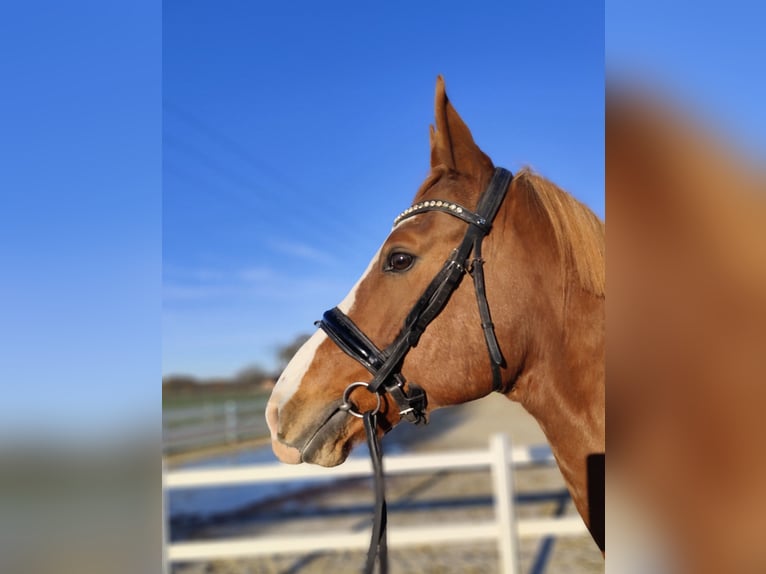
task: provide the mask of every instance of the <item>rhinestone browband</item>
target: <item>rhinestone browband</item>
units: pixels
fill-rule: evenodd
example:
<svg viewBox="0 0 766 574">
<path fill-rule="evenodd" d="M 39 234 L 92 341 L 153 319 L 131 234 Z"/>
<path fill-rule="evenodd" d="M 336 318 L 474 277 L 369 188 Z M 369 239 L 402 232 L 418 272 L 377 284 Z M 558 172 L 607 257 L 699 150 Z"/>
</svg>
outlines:
<svg viewBox="0 0 766 574">
<path fill-rule="evenodd" d="M 398 224 L 403 219 L 406 217 L 424 209 L 436 207 L 450 210 L 459 213 L 463 213 L 463 208 L 456 204 L 441 200 L 432 200 L 428 201 L 424 201 L 413 205 L 405 210 L 396 217 L 394 221 L 394 226 Z"/>
<path fill-rule="evenodd" d="M 425 211 L 442 211 L 448 213 L 486 230 L 489 227 L 485 219 L 458 204 L 443 200 L 426 200 L 413 205 L 405 210 L 396 217 L 393 223 L 394 227 L 403 220 L 409 217 Z"/>
</svg>

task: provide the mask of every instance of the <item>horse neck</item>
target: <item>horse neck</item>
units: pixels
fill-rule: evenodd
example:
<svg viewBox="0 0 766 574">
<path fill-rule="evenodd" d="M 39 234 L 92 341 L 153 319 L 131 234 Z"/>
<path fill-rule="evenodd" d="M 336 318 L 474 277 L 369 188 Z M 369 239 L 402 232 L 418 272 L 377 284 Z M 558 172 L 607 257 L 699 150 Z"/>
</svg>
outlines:
<svg viewBox="0 0 766 574">
<path fill-rule="evenodd" d="M 565 313 L 556 321 L 547 322 L 547 332 L 542 332 L 541 340 L 533 341 L 523 370 L 517 382 L 516 388 L 508 397 L 519 401 L 537 420 L 546 436 L 577 508 L 586 523 L 590 526 L 588 498 L 588 456 L 605 452 L 605 432 L 604 299 L 574 288 L 569 295 Z"/>
</svg>

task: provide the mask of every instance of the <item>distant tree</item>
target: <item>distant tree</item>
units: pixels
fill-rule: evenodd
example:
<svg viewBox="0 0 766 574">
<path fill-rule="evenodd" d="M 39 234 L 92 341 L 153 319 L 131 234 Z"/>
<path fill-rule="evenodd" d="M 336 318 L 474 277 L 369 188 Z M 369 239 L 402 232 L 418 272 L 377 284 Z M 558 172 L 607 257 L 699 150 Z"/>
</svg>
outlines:
<svg viewBox="0 0 766 574">
<path fill-rule="evenodd" d="M 167 375 L 162 378 L 163 391 L 174 391 L 194 389 L 199 385 L 199 381 L 195 377 L 188 375 Z"/>
<path fill-rule="evenodd" d="M 162 378 L 162 394 L 163 398 L 168 398 L 179 395 L 187 395 L 198 391 L 200 385 L 197 379 L 188 375 L 167 375 Z"/>
<path fill-rule="evenodd" d="M 279 348 L 277 353 L 278 363 L 278 368 L 280 372 L 286 367 L 288 363 L 296 353 L 301 346 L 307 341 L 310 335 L 302 334 L 296 337 L 292 342 Z"/>
<path fill-rule="evenodd" d="M 261 385 L 265 380 L 273 378 L 273 374 L 267 371 L 259 365 L 254 365 L 247 367 L 238 372 L 234 378 L 235 383 L 250 385 Z"/>
</svg>

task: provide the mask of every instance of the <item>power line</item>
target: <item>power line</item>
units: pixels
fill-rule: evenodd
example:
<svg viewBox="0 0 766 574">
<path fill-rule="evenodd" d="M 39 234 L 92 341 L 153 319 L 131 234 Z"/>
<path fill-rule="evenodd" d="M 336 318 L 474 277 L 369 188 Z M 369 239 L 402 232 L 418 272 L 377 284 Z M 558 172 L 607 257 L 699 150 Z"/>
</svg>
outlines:
<svg viewBox="0 0 766 574">
<path fill-rule="evenodd" d="M 234 188 L 227 186 L 216 186 L 201 182 L 200 178 L 165 160 L 163 171 L 185 186 L 186 191 L 200 192 L 219 203 L 224 199 L 231 205 L 236 205 L 237 209 L 244 210 L 253 224 L 249 229 L 265 231 L 272 239 L 283 238 L 290 228 L 286 226 L 284 220 L 271 217 L 268 210 L 264 210 L 261 206 L 253 201 L 253 196 L 240 194 L 233 191 Z M 305 230 L 309 238 L 309 243 L 314 246 L 319 242 L 332 249 L 333 253 L 351 253 L 347 250 L 352 246 L 331 234 L 317 233 L 314 227 Z M 275 241 L 265 241 L 263 245 L 271 245 L 272 250 Z M 166 194 L 172 186 L 165 185 Z"/>
<path fill-rule="evenodd" d="M 198 131 L 202 131 L 206 137 L 212 138 L 245 160 L 249 168 L 256 166 L 269 172 L 280 184 L 279 195 L 274 191 L 275 187 L 262 186 L 261 182 L 237 172 L 211 157 L 209 153 L 196 148 L 188 142 L 169 135 L 165 129 L 164 142 L 166 147 L 174 148 L 181 153 L 192 158 L 194 166 L 201 166 L 240 188 L 254 190 L 259 205 L 251 205 L 252 209 L 270 211 L 269 215 L 260 216 L 279 218 L 284 227 L 295 226 L 334 244 L 339 237 L 345 245 L 357 241 L 362 229 L 357 217 L 350 214 L 340 205 L 328 205 L 323 201 L 324 208 L 321 212 L 315 208 L 317 201 L 307 200 L 308 194 L 301 194 L 294 185 L 278 171 L 257 160 L 239 144 L 227 136 L 205 125 L 193 116 L 166 104 L 167 109 L 173 109 L 173 114 L 181 116 L 184 122 L 191 125 Z"/>
</svg>

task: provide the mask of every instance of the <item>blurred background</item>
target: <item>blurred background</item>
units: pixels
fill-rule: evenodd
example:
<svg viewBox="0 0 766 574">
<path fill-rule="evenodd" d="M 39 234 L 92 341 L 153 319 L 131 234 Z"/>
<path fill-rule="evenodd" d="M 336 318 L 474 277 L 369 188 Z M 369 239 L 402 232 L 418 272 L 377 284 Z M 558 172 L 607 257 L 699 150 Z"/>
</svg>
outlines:
<svg viewBox="0 0 766 574">
<path fill-rule="evenodd" d="M 161 242 L 161 11 L 156 2 L 139 0 L 129 5 L 75 0 L 65 3 L 41 1 L 4 6 L 0 24 L 0 74 L 3 85 L 0 95 L 0 260 L 3 269 L 0 285 L 0 572 L 125 572 L 158 572 L 162 555 L 161 500 Z"/>
<path fill-rule="evenodd" d="M 609 543 L 608 570 L 616 572 L 754 572 L 766 570 L 766 553 L 761 542 L 766 522 L 766 457 L 759 443 L 766 430 L 759 406 L 764 402 L 764 337 L 766 321 L 766 175 L 763 168 L 766 149 L 766 81 L 763 72 L 764 38 L 759 26 L 766 14 L 758 2 L 734 2 L 726 6 L 680 2 L 670 4 L 651 2 L 607 4 L 605 32 L 608 93 L 606 105 L 606 176 L 609 225 L 607 278 L 611 293 L 607 304 L 608 456 L 607 526 Z"/>
</svg>

